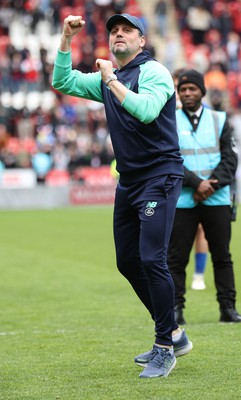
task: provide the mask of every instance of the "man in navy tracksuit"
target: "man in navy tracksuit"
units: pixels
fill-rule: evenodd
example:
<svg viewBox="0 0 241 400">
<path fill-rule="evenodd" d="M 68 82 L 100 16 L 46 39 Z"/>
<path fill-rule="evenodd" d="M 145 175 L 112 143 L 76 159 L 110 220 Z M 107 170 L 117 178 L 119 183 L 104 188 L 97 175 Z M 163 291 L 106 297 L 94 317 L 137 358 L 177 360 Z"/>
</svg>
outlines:
<svg viewBox="0 0 241 400">
<path fill-rule="evenodd" d="M 176 205 L 181 189 L 183 173 L 183 161 L 180 154 L 175 122 L 175 93 L 172 78 L 166 68 L 151 57 L 148 51 L 144 50 L 145 42 L 144 29 L 140 20 L 128 14 L 118 14 L 109 18 L 106 25 L 109 32 L 109 47 L 116 59 L 117 68 L 113 68 L 113 63 L 107 60 L 97 59 L 96 66 L 99 71 L 91 74 L 84 74 L 76 70 L 72 70 L 70 45 L 72 37 L 83 29 L 85 23 L 81 16 L 70 16 L 65 19 L 60 47 L 56 58 L 53 76 L 53 86 L 63 93 L 104 103 L 119 175 L 119 182 L 117 186 L 114 211 L 114 234 L 117 264 L 120 271 L 128 280 L 139 297 L 150 313 L 155 323 L 156 340 L 153 349 L 135 358 L 137 364 L 146 367 L 139 377 L 148 378 L 168 375 L 175 366 L 176 357 L 188 353 L 193 346 L 184 332 L 174 321 L 174 284 L 167 265 L 167 251 Z"/>
</svg>

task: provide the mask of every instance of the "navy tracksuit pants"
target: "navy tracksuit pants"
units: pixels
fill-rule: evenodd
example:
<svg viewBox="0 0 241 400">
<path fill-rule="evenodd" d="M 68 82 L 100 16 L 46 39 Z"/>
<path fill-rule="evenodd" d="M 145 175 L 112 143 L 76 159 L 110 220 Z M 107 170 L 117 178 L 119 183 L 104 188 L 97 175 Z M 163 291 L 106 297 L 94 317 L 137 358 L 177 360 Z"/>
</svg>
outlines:
<svg viewBox="0 0 241 400">
<path fill-rule="evenodd" d="M 176 205 L 182 185 L 182 178 L 170 176 L 161 176 L 144 182 L 128 186 L 123 185 L 119 183 L 116 190 L 114 213 L 114 236 L 118 269 L 127 279 L 140 299 L 149 311 L 155 323 L 156 343 L 164 345 L 172 345 L 172 331 L 177 328 L 174 318 L 174 301 L 175 297 L 173 280 L 167 265 L 167 253 L 175 212 Z"/>
</svg>

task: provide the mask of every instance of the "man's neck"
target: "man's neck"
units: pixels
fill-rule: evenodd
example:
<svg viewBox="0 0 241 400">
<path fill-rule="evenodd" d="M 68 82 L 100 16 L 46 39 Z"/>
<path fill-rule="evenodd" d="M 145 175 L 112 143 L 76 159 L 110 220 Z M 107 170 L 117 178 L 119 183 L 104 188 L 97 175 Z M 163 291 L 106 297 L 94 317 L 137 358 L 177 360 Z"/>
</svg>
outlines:
<svg viewBox="0 0 241 400">
<path fill-rule="evenodd" d="M 195 115 L 198 117 L 200 116 L 202 111 L 203 107 L 201 104 L 200 107 L 196 110 L 195 111 L 186 109 L 186 111 L 190 116 Z"/>
<path fill-rule="evenodd" d="M 134 59 L 135 59 L 137 55 L 143 51 L 141 48 L 139 51 L 134 54 L 128 56 L 119 54 L 115 56 L 116 60 L 116 62 L 118 69 L 120 69 L 127 65 L 129 63 Z"/>
</svg>

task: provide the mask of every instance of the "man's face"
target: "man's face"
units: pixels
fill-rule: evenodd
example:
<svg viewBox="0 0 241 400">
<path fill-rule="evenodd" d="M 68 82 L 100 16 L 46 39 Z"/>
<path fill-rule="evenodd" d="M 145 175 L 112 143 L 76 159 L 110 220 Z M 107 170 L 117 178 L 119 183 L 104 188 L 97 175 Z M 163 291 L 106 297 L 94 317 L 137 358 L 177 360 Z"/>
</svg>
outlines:
<svg viewBox="0 0 241 400">
<path fill-rule="evenodd" d="M 197 110 L 200 106 L 202 97 L 203 97 L 203 94 L 200 88 L 196 84 L 190 83 L 184 83 L 186 84 L 182 84 L 179 88 L 178 94 L 183 106 L 186 110 L 193 111 L 193 112 Z"/>
<path fill-rule="evenodd" d="M 112 53 L 116 56 L 120 58 L 122 57 L 126 57 L 134 55 L 140 52 L 140 50 L 144 47 L 145 41 L 144 36 L 140 36 L 139 30 L 130 24 L 122 21 L 120 21 L 113 27 L 110 33 L 109 40 L 109 46 Z"/>
</svg>

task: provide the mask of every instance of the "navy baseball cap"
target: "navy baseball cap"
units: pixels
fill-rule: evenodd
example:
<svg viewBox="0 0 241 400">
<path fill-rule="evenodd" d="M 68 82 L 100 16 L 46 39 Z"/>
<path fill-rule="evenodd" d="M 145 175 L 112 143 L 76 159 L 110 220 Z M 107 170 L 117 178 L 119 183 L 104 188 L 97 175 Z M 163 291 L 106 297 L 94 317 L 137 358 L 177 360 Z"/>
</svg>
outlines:
<svg viewBox="0 0 241 400">
<path fill-rule="evenodd" d="M 110 32 L 115 24 L 119 21 L 124 20 L 122 21 L 127 21 L 140 31 L 142 35 L 145 35 L 145 30 L 143 25 L 141 21 L 136 17 L 129 14 L 123 13 L 125 14 L 116 14 L 112 16 L 107 20 L 106 27 L 109 32 Z"/>
</svg>

